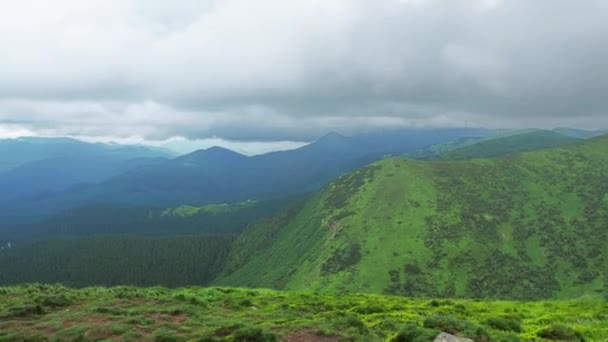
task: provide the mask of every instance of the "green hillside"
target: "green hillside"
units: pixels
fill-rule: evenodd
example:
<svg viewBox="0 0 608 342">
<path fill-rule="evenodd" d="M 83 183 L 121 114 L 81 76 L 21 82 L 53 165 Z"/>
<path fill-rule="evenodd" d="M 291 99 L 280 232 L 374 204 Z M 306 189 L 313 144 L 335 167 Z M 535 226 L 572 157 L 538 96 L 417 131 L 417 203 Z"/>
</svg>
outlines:
<svg viewBox="0 0 608 342">
<path fill-rule="evenodd" d="M 580 141 L 580 139 L 563 135 L 557 132 L 542 130 L 532 130 L 514 134 L 510 134 L 482 140 L 478 139 L 464 140 L 443 148 L 443 153 L 432 154 L 427 157 L 432 158 L 436 158 L 446 160 L 461 160 L 479 158 L 491 158 L 521 152 L 526 152 L 549 148 L 558 147 Z"/>
<path fill-rule="evenodd" d="M 457 139 L 439 143 L 423 147 L 419 149 L 404 154 L 405 158 L 420 159 L 430 159 L 435 158 L 440 155 L 445 153 L 481 142 L 490 139 L 496 139 L 496 137 L 473 137 L 467 138 L 465 137 Z"/>
<path fill-rule="evenodd" d="M 476 342 L 561 341 L 604 341 L 608 339 L 607 306 L 603 302 L 587 301 L 524 302 L 416 299 L 391 296 L 353 294 L 335 295 L 304 292 L 280 292 L 259 289 L 253 290 L 233 288 L 201 288 L 193 287 L 170 290 L 165 288 L 97 287 L 75 290 L 59 286 L 37 285 L 21 285 L 13 287 L 0 288 L 0 341 L 211 341 L 268 342 L 281 341 L 292 342 L 383 341 L 398 342 L 402 341 L 425 342 L 433 341 L 441 331 L 471 338 Z"/>
<path fill-rule="evenodd" d="M 607 272 L 605 260 L 608 214 L 608 135 L 584 142 L 554 149 L 518 154 L 495 159 L 478 159 L 467 161 L 416 161 L 396 158 L 384 160 L 339 178 L 300 207 L 295 207 L 274 218 L 250 227 L 235 243 L 225 269 L 215 284 L 297 290 L 301 289 L 399 294 L 413 296 L 472 297 L 524 299 L 591 297 L 601 296 Z"/>
<path fill-rule="evenodd" d="M 416 159 L 431 159 L 462 160 L 467 159 L 496 157 L 521 152 L 526 152 L 561 146 L 580 141 L 581 137 L 570 136 L 552 131 L 532 129 L 518 130 L 501 132 L 489 137 L 464 137 L 439 143 L 426 146 L 404 154 L 405 157 Z"/>
</svg>

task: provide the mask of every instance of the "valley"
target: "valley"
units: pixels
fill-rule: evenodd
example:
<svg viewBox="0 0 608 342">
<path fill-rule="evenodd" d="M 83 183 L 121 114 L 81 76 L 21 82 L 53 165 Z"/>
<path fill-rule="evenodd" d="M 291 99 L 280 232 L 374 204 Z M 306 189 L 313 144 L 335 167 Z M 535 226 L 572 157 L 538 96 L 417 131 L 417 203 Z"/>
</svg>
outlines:
<svg viewBox="0 0 608 342">
<path fill-rule="evenodd" d="M 43 340 L 45 331 L 61 339 L 169 341 L 203 340 L 266 341 L 430 341 L 442 331 L 479 341 L 578 340 L 603 340 L 608 332 L 604 319 L 608 287 L 604 222 L 608 222 L 608 136 L 573 138 L 547 131 L 528 131 L 487 137 L 450 139 L 404 154 L 366 154 L 367 165 L 342 174 L 316 190 L 288 192 L 289 196 L 229 203 L 210 204 L 146 205 L 138 200 L 126 203 L 111 201 L 63 210 L 24 226 L 17 239 L 5 238 L 5 247 L 0 252 L 0 287 L 0 341 Z M 157 166 L 149 165 L 125 173 L 142 172 Z M 343 136 L 329 136 L 330 140 L 347 141 Z"/>
</svg>

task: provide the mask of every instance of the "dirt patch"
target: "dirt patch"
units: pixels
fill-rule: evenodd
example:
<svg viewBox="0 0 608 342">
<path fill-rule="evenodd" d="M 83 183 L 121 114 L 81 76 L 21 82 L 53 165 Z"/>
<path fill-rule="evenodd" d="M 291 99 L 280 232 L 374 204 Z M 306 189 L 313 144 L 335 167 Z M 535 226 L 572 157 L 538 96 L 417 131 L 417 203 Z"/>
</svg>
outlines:
<svg viewBox="0 0 608 342">
<path fill-rule="evenodd" d="M 98 326 L 99 326 L 103 325 L 111 321 L 106 317 L 102 316 L 86 316 L 88 317 L 84 317 L 77 319 L 71 319 L 63 321 L 62 324 L 64 328 L 68 328 L 76 325 L 87 324 Z"/>
<path fill-rule="evenodd" d="M 111 327 L 106 327 L 108 328 L 96 329 L 92 329 L 85 332 L 84 337 L 94 339 L 106 339 L 110 338 L 115 337 L 115 335 Z"/>
<path fill-rule="evenodd" d="M 172 323 L 181 323 L 188 319 L 189 316 L 186 314 L 180 314 L 178 315 L 172 316 L 171 319 L 170 319 Z"/>
<path fill-rule="evenodd" d="M 337 337 L 319 335 L 319 334 L 311 330 L 302 330 L 304 331 L 299 331 L 291 334 L 286 337 L 285 342 L 335 342 L 339 341 Z"/>
</svg>

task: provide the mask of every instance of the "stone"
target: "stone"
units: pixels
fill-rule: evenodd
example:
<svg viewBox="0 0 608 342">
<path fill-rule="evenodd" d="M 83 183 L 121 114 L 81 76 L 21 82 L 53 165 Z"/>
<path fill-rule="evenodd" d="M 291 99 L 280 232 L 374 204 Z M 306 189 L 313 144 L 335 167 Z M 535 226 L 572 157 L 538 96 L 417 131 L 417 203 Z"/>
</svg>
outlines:
<svg viewBox="0 0 608 342">
<path fill-rule="evenodd" d="M 434 341 L 435 342 L 475 342 L 472 340 L 467 338 L 463 338 L 459 337 L 446 333 L 443 332 L 437 336 Z"/>
</svg>

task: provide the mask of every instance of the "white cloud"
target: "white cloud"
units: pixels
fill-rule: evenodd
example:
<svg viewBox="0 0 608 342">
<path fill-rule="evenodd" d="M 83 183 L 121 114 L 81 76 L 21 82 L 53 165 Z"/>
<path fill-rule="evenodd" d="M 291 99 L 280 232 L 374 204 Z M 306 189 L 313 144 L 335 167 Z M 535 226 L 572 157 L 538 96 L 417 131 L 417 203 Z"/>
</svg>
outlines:
<svg viewBox="0 0 608 342">
<path fill-rule="evenodd" d="M 575 1 L 477 0 L 458 2 L 434 0 L 294 0 L 290 1 L 268 0 L 178 0 L 172 1 L 148 0 L 25 0 L 5 2 L 0 13 L 0 44 L 3 48 L 0 68 L 0 124 L 30 133 L 128 137 L 141 136 L 150 139 L 165 139 L 178 135 L 194 138 L 290 139 L 307 140 L 329 130 L 353 131 L 379 126 L 457 125 L 466 121 L 469 125 L 552 126 L 571 124 L 588 127 L 608 126 L 608 66 L 608 2 L 604 0 Z"/>
</svg>

